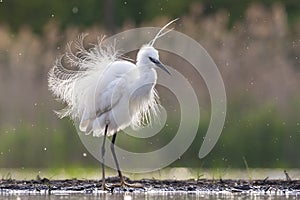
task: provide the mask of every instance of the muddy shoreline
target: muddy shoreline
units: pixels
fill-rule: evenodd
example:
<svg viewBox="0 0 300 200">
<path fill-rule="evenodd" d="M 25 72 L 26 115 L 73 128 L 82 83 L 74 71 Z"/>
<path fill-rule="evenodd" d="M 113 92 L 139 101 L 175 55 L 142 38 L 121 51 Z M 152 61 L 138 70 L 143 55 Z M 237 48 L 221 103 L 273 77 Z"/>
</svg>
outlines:
<svg viewBox="0 0 300 200">
<path fill-rule="evenodd" d="M 250 193 L 284 195 L 289 194 L 300 195 L 300 180 L 254 180 L 250 181 L 242 180 L 234 180 L 230 179 L 224 180 L 221 179 L 217 180 L 202 179 L 196 180 L 193 179 L 189 180 L 167 180 L 145 179 L 136 181 L 132 181 L 126 178 L 127 182 L 132 183 L 138 182 L 144 185 L 144 189 L 138 188 L 128 188 L 112 187 L 109 192 L 113 193 L 120 192 L 175 192 L 202 192 L 211 193 L 216 192 L 239 193 Z M 80 180 L 76 179 L 54 180 L 50 180 L 46 178 L 39 178 L 35 180 L 24 180 L 4 179 L 0 180 L 0 193 L 3 194 L 18 192 L 19 193 L 39 193 L 41 192 L 50 194 L 62 192 L 69 193 L 95 193 L 104 192 L 101 190 L 102 186 L 100 180 Z M 106 179 L 106 183 L 118 183 L 118 177 L 110 177 Z"/>
</svg>

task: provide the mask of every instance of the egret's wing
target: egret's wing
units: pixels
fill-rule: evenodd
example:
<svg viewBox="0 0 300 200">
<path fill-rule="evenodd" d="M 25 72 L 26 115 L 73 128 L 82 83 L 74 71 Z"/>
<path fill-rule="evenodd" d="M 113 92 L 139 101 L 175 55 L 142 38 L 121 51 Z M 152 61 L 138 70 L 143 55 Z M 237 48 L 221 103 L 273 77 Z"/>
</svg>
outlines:
<svg viewBox="0 0 300 200">
<path fill-rule="evenodd" d="M 81 120 L 79 127 L 82 132 L 88 133 L 92 131 L 93 125 L 93 121 L 98 117 L 109 111 L 118 103 L 121 98 L 123 93 L 121 92 L 113 95 L 113 91 L 116 86 L 117 88 L 115 81 L 114 83 L 110 83 L 108 87 L 104 89 L 104 91 L 100 94 L 99 95 L 95 94 L 94 100 L 93 104 L 90 105 L 86 107 L 82 115 Z M 123 90 L 123 87 L 119 89 Z"/>
<path fill-rule="evenodd" d="M 122 97 L 126 89 L 128 83 L 126 77 L 127 77 L 127 73 L 135 69 L 135 65 L 127 61 L 117 61 L 111 64 L 110 64 L 106 71 L 102 75 L 99 79 L 96 88 L 95 88 L 93 96 L 90 93 L 91 98 L 95 98 L 86 107 L 82 115 L 80 125 L 79 127 L 81 131 L 88 133 L 92 130 L 93 126 L 93 121 L 105 113 L 110 111 L 119 101 Z"/>
<path fill-rule="evenodd" d="M 106 88 L 101 90 L 101 94 L 100 92 L 98 95 L 96 90 L 95 93 L 94 99 L 89 106 L 86 107 L 82 115 L 81 120 L 79 127 L 82 132 L 86 132 L 87 133 L 91 132 L 93 125 L 93 121 L 98 117 L 109 111 L 118 103 L 122 96 L 123 92 L 119 92 L 114 94 L 113 93 L 113 92 L 117 86 L 117 80 L 111 82 Z M 123 91 L 123 88 L 118 88 L 120 89 Z"/>
</svg>

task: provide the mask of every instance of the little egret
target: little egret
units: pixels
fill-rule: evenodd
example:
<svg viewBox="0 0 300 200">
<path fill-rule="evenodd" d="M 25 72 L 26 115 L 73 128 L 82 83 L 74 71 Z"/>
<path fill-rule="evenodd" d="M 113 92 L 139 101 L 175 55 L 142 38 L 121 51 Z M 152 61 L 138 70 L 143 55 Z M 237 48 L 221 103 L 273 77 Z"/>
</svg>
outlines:
<svg viewBox="0 0 300 200">
<path fill-rule="evenodd" d="M 104 137 L 101 149 L 102 169 L 102 186 L 103 190 L 109 189 L 105 183 L 105 171 L 104 167 L 105 143 L 107 136 L 112 136 L 111 150 L 120 180 L 119 186 L 143 187 L 139 184 L 129 184 L 125 182 L 118 162 L 114 148 L 118 131 L 130 126 L 135 127 L 141 127 L 145 122 L 149 122 L 149 118 L 156 115 L 160 105 L 158 100 L 158 96 L 154 87 L 157 80 L 157 76 L 156 69 L 161 69 L 170 74 L 166 67 L 160 62 L 158 52 L 153 46 L 156 40 L 172 30 L 163 31 L 171 24 L 178 19 L 175 19 L 164 26 L 150 42 L 142 46 L 137 54 L 136 65 L 122 58 L 112 46 L 104 45 L 102 40 L 92 48 L 87 51 L 83 46 L 84 35 L 75 43 L 76 53 L 73 53 L 71 49 L 71 43 L 68 45 L 67 52 L 57 60 L 54 66 L 50 71 L 48 81 L 49 88 L 57 98 L 66 103 L 67 107 L 57 113 L 61 118 L 69 116 L 75 121 L 79 120 L 79 130 L 87 134 L 91 133 L 95 136 L 102 136 Z M 77 70 L 72 70 L 63 66 L 62 61 L 64 55 L 66 58 L 66 62 Z"/>
</svg>

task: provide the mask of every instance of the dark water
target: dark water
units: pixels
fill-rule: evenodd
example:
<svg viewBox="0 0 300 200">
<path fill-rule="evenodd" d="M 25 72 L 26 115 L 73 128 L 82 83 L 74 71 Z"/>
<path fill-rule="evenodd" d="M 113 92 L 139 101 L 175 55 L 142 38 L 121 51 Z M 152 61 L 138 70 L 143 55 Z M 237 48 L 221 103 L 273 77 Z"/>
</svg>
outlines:
<svg viewBox="0 0 300 200">
<path fill-rule="evenodd" d="M 56 200 L 62 200 L 66 199 L 71 200 L 77 200 L 81 199 L 86 200 L 94 200 L 98 199 L 105 200 L 170 200 L 168 199 L 175 200 L 188 200 L 209 199 L 213 200 L 218 199 L 251 199 L 256 200 L 275 199 L 297 199 L 300 197 L 296 195 L 278 195 L 244 194 L 222 193 L 211 192 L 213 193 L 198 193 L 176 192 L 162 192 L 158 193 L 120 193 L 112 194 L 108 193 L 88 194 L 72 194 L 68 193 L 64 194 L 54 194 L 50 195 L 46 194 L 42 195 L 43 194 L 0 194 L 0 199 L 23 200 L 39 200 L 43 199 Z"/>
</svg>

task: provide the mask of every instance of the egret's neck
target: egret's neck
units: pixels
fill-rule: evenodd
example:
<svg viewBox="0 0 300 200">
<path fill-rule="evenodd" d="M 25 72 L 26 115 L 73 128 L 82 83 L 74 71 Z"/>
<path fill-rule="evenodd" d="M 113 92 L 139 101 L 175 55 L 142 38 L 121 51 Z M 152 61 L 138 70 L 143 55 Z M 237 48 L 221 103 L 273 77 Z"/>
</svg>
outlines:
<svg viewBox="0 0 300 200">
<path fill-rule="evenodd" d="M 131 89 L 133 93 L 133 95 L 132 97 L 136 100 L 146 98 L 148 98 L 156 83 L 157 78 L 157 74 L 155 70 L 153 68 L 146 66 L 139 66 L 137 65 L 139 75 L 138 78 L 132 86 Z"/>
<path fill-rule="evenodd" d="M 155 84 L 156 84 L 157 77 L 157 73 L 156 73 L 155 69 L 152 68 L 146 65 L 142 65 L 142 66 L 137 65 L 139 70 L 139 78 L 141 83 L 150 83 L 154 85 Z"/>
</svg>

